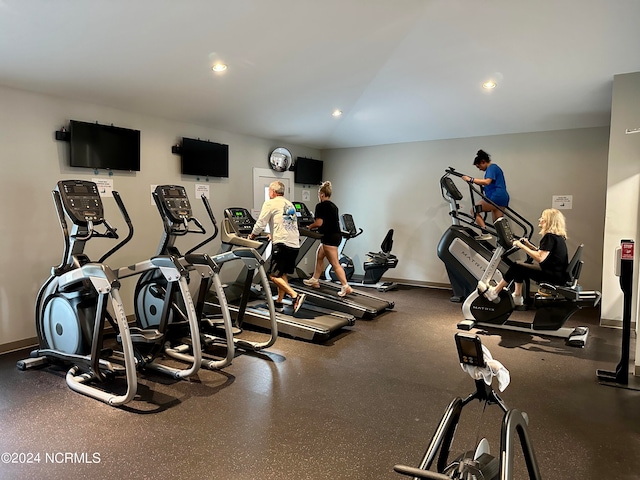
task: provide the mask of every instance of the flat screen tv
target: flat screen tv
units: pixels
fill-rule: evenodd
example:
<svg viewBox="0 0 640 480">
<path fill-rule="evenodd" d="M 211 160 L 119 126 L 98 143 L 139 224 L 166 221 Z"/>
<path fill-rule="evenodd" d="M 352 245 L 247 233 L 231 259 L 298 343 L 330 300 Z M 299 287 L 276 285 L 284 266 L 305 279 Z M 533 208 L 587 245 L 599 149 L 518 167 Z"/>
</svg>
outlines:
<svg viewBox="0 0 640 480">
<path fill-rule="evenodd" d="M 298 157 L 295 165 L 294 176 L 294 182 L 301 184 L 320 185 L 323 180 L 323 161 L 302 157 Z"/>
<path fill-rule="evenodd" d="M 98 169 L 106 169 L 136 171 L 140 171 L 140 131 L 95 123 L 90 123 L 71 120 L 69 129 L 70 151 L 70 166 L 75 167 L 82 167 Z"/>
<path fill-rule="evenodd" d="M 197 139 L 183 138 L 180 150 L 181 158 L 181 170 L 182 174 L 212 177 L 229 177 L 229 146 L 225 144 L 221 144 Z"/>
</svg>

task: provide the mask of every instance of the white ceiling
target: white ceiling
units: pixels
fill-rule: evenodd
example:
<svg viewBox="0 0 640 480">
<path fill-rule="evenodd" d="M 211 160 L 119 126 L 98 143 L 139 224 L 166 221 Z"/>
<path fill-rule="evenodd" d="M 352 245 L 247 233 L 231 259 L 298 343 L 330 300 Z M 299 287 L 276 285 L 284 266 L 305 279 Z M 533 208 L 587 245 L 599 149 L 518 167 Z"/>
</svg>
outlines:
<svg viewBox="0 0 640 480">
<path fill-rule="evenodd" d="M 291 142 L 319 148 L 345 147 L 609 125 L 613 75 L 640 71 L 640 0 L 629 0 L 411 0 L 0 0 L 0 85 L 38 92 L 211 127 L 219 130 Z M 224 74 L 214 74 L 209 68 L 215 60 L 230 65 Z M 491 76 L 499 86 L 488 94 L 480 85 Z M 340 119 L 330 116 L 335 108 L 345 112 Z"/>
</svg>

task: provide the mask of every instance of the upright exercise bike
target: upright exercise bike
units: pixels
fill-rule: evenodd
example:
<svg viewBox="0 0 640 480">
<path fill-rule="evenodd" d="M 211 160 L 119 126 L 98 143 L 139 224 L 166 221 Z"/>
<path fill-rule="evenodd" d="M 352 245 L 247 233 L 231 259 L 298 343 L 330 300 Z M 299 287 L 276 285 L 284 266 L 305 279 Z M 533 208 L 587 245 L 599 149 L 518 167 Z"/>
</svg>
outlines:
<svg viewBox="0 0 640 480">
<path fill-rule="evenodd" d="M 456 397 L 450 403 L 441 419 L 418 468 L 404 465 L 395 465 L 394 470 L 399 473 L 417 479 L 440 480 L 512 480 L 516 471 L 514 459 L 519 450 L 523 454 L 529 480 L 540 480 L 541 476 L 534 450 L 528 430 L 528 416 L 524 412 L 508 407 L 491 386 L 494 376 L 499 376 L 503 366 L 492 359 L 488 350 L 482 346 L 480 337 L 457 333 L 455 337 L 460 362 L 465 370 L 475 379 L 476 391 L 465 398 Z M 491 453 L 489 443 L 486 438 L 481 439 L 474 448 L 450 459 L 451 449 L 463 410 L 475 400 L 484 404 L 483 413 L 487 406 L 496 405 L 503 413 L 500 435 L 500 449 L 497 456 Z M 436 471 L 431 470 L 435 463 Z"/>
<path fill-rule="evenodd" d="M 394 230 L 390 228 L 383 241 L 379 252 L 368 252 L 366 260 L 363 263 L 364 275 L 356 275 L 353 260 L 342 252 L 345 247 L 348 240 L 355 238 L 363 233 L 362 228 L 357 228 L 351 214 L 341 214 L 342 230 L 342 239 L 338 248 L 339 262 L 343 268 L 348 282 L 352 285 L 362 287 L 371 287 L 383 292 L 397 288 L 397 283 L 382 281 L 381 278 L 388 270 L 397 266 L 398 262 L 397 256 L 391 253 Z M 338 280 L 332 265 L 329 264 L 325 271 L 325 278 L 334 282 Z"/>
<path fill-rule="evenodd" d="M 65 379 L 71 389 L 115 406 L 126 404 L 134 398 L 137 388 L 137 369 L 153 369 L 177 378 L 188 377 L 198 370 L 200 362 L 199 353 L 191 366 L 185 369 L 178 369 L 162 364 L 158 360 L 164 346 L 168 325 L 169 303 L 161 304 L 158 328 L 148 329 L 129 327 L 119 292 L 122 278 L 154 270 L 161 270 L 172 290 L 177 285 L 182 293 L 191 331 L 198 332 L 195 313 L 182 267 L 171 256 L 161 256 L 113 271 L 104 261 L 129 242 L 133 235 L 133 225 L 118 192 L 114 191 L 113 196 L 128 227 L 128 235 L 95 263 L 84 252 L 87 242 L 94 238 L 120 239 L 117 232 L 105 219 L 103 204 L 95 183 L 81 180 L 59 181 L 52 193 L 64 239 L 64 251 L 61 265 L 52 268 L 51 275 L 39 290 L 35 307 L 35 319 L 39 348 L 31 352 L 30 358 L 18 362 L 18 368 L 24 370 L 54 363 L 71 365 Z M 106 381 L 124 375 L 127 387 L 124 394 L 95 386 L 96 382 L 104 386 Z M 105 343 L 105 328 L 108 322 L 116 334 L 115 345 Z M 70 232 L 68 228 L 67 218 L 73 224 Z M 196 332 L 195 336 L 199 351 L 199 337 Z M 118 343 L 122 351 L 115 350 Z"/>
</svg>

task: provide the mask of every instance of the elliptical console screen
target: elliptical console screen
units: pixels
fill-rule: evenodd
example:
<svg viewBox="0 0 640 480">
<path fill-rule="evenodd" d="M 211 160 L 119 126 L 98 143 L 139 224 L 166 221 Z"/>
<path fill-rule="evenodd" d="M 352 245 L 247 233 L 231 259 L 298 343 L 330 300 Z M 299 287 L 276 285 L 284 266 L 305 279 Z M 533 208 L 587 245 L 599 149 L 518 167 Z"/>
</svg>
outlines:
<svg viewBox="0 0 640 480">
<path fill-rule="evenodd" d="M 482 350 L 482 346 L 480 338 L 476 335 L 473 336 L 457 333 L 455 339 L 460 363 L 476 366 L 481 368 L 485 366 L 484 356 Z"/>
<path fill-rule="evenodd" d="M 60 194 L 64 210 L 74 224 L 84 226 L 90 221 L 97 225 L 104 220 L 103 206 L 97 186 L 94 182 L 79 180 L 66 180 L 64 181 L 58 181 L 56 189 Z"/>
<path fill-rule="evenodd" d="M 182 222 L 184 218 L 189 219 L 192 215 L 192 209 L 185 188 L 181 186 L 171 185 L 161 185 L 156 187 L 155 191 L 166 214 L 172 222 Z"/>
</svg>

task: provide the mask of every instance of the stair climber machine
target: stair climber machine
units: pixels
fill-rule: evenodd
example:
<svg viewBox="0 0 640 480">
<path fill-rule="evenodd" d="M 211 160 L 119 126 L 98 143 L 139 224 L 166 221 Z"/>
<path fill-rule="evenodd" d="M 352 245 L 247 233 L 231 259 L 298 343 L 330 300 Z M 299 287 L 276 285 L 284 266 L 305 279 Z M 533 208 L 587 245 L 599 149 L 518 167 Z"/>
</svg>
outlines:
<svg viewBox="0 0 640 480">
<path fill-rule="evenodd" d="M 304 203 L 295 201 L 293 203 L 297 213 L 300 233 L 304 238 L 301 245 L 296 262 L 296 278 L 290 278 L 290 283 L 297 290 L 303 291 L 307 295 L 306 301 L 322 307 L 351 314 L 360 319 L 370 319 L 385 311 L 393 309 L 395 305 L 392 301 L 371 295 L 355 288 L 352 293 L 344 297 L 339 297 L 340 285 L 330 281 L 320 280 L 319 287 L 311 287 L 304 285 L 303 280 L 311 276 L 303 271 L 299 266 L 303 259 L 314 245 L 322 236 L 318 233 L 304 227 L 312 224 L 314 220 L 313 216 Z"/>
<path fill-rule="evenodd" d="M 355 316 L 311 305 L 306 301 L 298 311 L 294 313 L 292 303 L 285 300 L 285 311 L 274 314 L 278 332 L 294 338 L 315 342 L 324 342 L 343 327 L 354 325 Z M 236 315 L 236 325 L 240 326 L 244 323 L 268 329 L 269 313 L 266 303 L 273 304 L 272 288 L 268 281 L 255 285 L 255 270 L 246 265 L 238 274 L 235 281 L 228 285 L 225 291 L 232 313 Z M 252 241 L 248 237 L 256 221 L 247 209 L 240 207 L 232 207 L 225 210 L 225 216 L 221 230 L 221 252 L 233 255 L 240 249 L 248 247 L 254 249 L 264 262 L 268 264 L 270 253 L 270 239 L 265 234 Z"/>
<path fill-rule="evenodd" d="M 459 203 L 463 198 L 452 177 L 462 177 L 462 174 L 449 167 L 441 178 L 440 183 L 442 195 L 448 202 L 452 224 L 444 233 L 437 247 L 438 257 L 444 262 L 453 292 L 451 302 L 463 302 L 466 297 L 476 289 L 478 280 L 482 277 L 495 249 L 496 228 L 487 222 L 484 230 L 475 223 L 475 217 L 461 210 Z M 533 225 L 512 209 L 497 207 L 502 209 L 504 215 L 512 221 L 517 228 L 517 237 L 530 239 L 533 233 Z M 473 184 L 469 184 L 470 199 L 473 206 L 476 202 L 476 197 L 480 197 L 489 203 L 493 203 L 483 193 L 481 189 Z M 501 280 L 501 276 L 509 268 L 507 263 L 501 261 L 496 271 L 497 281 Z"/>
<path fill-rule="evenodd" d="M 513 298 L 508 289 L 503 289 L 496 301 L 490 301 L 479 292 L 477 287 L 464 301 L 462 309 L 465 320 L 458 324 L 458 329 L 469 330 L 477 326 L 500 328 L 526 332 L 532 334 L 560 337 L 565 338 L 568 346 L 584 347 L 588 336 L 588 327 L 562 327 L 575 312 L 585 307 L 594 307 L 600 302 L 600 291 L 583 291 L 578 282 L 583 263 L 581 259 L 582 244 L 577 249 L 567 268 L 568 282 L 563 285 L 540 284 L 548 294 L 536 293 L 534 297 L 535 316 L 532 323 L 508 319 L 515 308 Z M 480 281 L 487 285 L 496 284 L 496 272 L 501 261 L 520 249 L 513 247 L 514 238 L 507 217 L 501 217 L 494 223 L 498 240 L 490 261 Z"/>
<path fill-rule="evenodd" d="M 114 191 L 113 196 L 128 227 L 128 235 L 94 263 L 84 252 L 87 241 L 96 238 L 120 239 L 117 232 L 105 219 L 103 204 L 95 183 L 81 180 L 59 181 L 52 193 L 64 239 L 63 259 L 59 267 L 53 267 L 51 275 L 39 290 L 36 300 L 35 317 L 39 348 L 31 352 L 30 358 L 18 362 L 17 367 L 22 370 L 48 365 L 50 363 L 71 365 L 65 379 L 71 389 L 114 406 L 124 405 L 134 398 L 137 388 L 137 370 L 146 369 L 155 370 L 175 378 L 185 378 L 197 372 L 201 362 L 197 318 L 188 288 L 184 268 L 171 256 L 157 256 L 137 264 L 113 270 L 103 262 L 129 242 L 133 235 L 133 225 L 118 192 Z M 119 292 L 122 278 L 158 271 L 166 280 L 167 299 L 172 298 L 171 291 L 179 290 L 193 341 L 195 353 L 191 365 L 184 369 L 178 369 L 159 363 L 159 357 L 165 352 L 166 344 L 171 333 L 169 300 L 159 304 L 157 328 L 129 327 Z M 107 381 L 121 376 L 126 378 L 126 391 L 122 394 L 115 393 L 122 388 L 109 389 Z M 115 341 L 104 343 L 111 336 L 105 329 L 107 322 L 115 332 Z M 71 232 L 68 228 L 67 217 L 72 224 Z"/>
<path fill-rule="evenodd" d="M 387 233 L 381 245 L 381 250 L 378 252 L 368 252 L 366 260 L 363 263 L 364 275 L 360 275 L 354 274 L 355 268 L 354 264 L 351 258 L 343 254 L 344 249 L 349 239 L 355 238 L 364 232 L 361 228 L 357 229 L 351 214 L 341 214 L 342 232 L 342 240 L 338 248 L 339 261 L 344 270 L 348 283 L 355 286 L 376 288 L 380 292 L 388 291 L 397 288 L 397 284 L 393 282 L 389 282 L 381 281 L 382 276 L 391 268 L 395 268 L 398 263 L 397 257 L 391 253 L 393 242 L 393 236 L 394 230 L 390 229 Z M 338 280 L 332 265 L 329 264 L 325 271 L 325 278 L 334 282 Z"/>
<path fill-rule="evenodd" d="M 269 284 L 264 270 L 262 257 L 252 248 L 239 248 L 233 251 L 211 256 L 205 253 L 193 253 L 205 247 L 218 236 L 219 231 L 216 220 L 208 200 L 203 194 L 201 198 L 213 229 L 213 233 L 182 255 L 176 246 L 177 238 L 190 234 L 206 234 L 204 227 L 193 215 L 190 201 L 184 187 L 175 185 L 161 185 L 156 187 L 153 196 L 164 224 L 164 232 L 158 250 L 158 254 L 173 254 L 187 270 L 192 272 L 190 289 L 195 302 L 195 310 L 200 321 L 201 343 L 207 349 L 223 347 L 227 351 L 223 359 L 216 359 L 203 351 L 203 368 L 218 369 L 226 366 L 232 361 L 236 347 L 244 350 L 257 351 L 270 347 L 276 342 L 278 333 L 273 302 L 267 302 L 266 308 L 267 318 L 266 326 L 270 333 L 264 341 L 250 341 L 240 336 L 242 329 L 233 323 L 232 315 L 220 277 L 220 271 L 226 263 L 238 261 L 257 273 L 264 286 Z M 141 311 L 147 312 L 152 306 L 157 296 L 149 293 L 158 287 L 159 280 L 161 290 L 163 281 L 150 275 L 146 282 L 140 281 L 139 286 L 147 291 L 147 295 L 137 297 L 149 303 L 138 302 Z M 172 305 L 175 316 L 183 319 L 182 306 L 174 301 Z M 184 344 L 173 349 L 182 352 L 187 352 L 190 348 L 188 336 Z M 215 301 L 213 305 L 209 305 L 209 313 L 205 313 L 206 302 L 210 292 Z M 142 318 L 148 318 L 145 312 Z M 184 359 L 190 359 L 188 355 Z"/>
<path fill-rule="evenodd" d="M 395 465 L 394 470 L 398 473 L 417 479 L 440 480 L 510 480 L 523 477 L 516 459 L 522 458 L 529 480 L 538 480 L 542 479 L 528 428 L 529 420 L 527 414 L 514 408 L 508 408 L 496 391 L 492 388 L 493 378 L 497 377 L 500 392 L 504 390 L 510 381 L 510 375 L 504 366 L 492 358 L 488 349 L 482 345 L 479 337 L 458 333 L 455 337 L 461 367 L 475 380 L 476 391 L 463 399 L 459 397 L 454 398 L 445 411 L 418 467 Z M 451 449 L 458 426 L 464 409 L 471 405 L 475 399 L 483 405 L 478 421 L 479 427 L 488 406 L 495 405 L 503 412 L 500 431 L 500 447 L 497 454 L 492 453 L 489 442 L 486 437 L 481 439 L 474 448 L 450 459 Z"/>
</svg>

